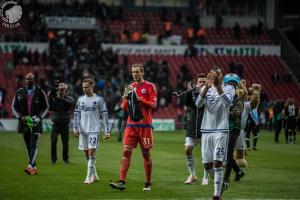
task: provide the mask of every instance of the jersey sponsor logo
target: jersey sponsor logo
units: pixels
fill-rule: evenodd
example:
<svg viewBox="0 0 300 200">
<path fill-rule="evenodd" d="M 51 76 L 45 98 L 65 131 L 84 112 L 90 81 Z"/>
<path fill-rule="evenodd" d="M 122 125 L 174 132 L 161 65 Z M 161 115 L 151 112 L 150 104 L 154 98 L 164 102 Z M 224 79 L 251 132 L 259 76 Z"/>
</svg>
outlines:
<svg viewBox="0 0 300 200">
<path fill-rule="evenodd" d="M 215 104 L 217 101 L 217 99 L 213 97 L 213 96 L 209 94 L 209 96 L 208 94 L 206 98 L 210 104 Z"/>
<path fill-rule="evenodd" d="M 91 106 L 87 105 L 82 105 L 81 108 L 81 110 L 86 112 L 87 111 L 95 111 L 96 110 L 96 106 L 94 105 Z"/>
<path fill-rule="evenodd" d="M 145 88 L 144 87 L 141 91 L 142 94 L 145 94 L 147 92 Z"/>
</svg>

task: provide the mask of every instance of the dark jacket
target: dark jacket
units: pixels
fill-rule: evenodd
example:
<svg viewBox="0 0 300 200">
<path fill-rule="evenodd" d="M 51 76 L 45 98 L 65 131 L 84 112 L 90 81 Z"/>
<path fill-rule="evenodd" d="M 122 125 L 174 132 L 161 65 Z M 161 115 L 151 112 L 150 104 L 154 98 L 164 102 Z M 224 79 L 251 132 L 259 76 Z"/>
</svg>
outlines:
<svg viewBox="0 0 300 200">
<path fill-rule="evenodd" d="M 66 96 L 60 98 L 58 97 L 49 98 L 50 111 L 54 111 L 52 117 L 52 121 L 55 123 L 69 123 L 70 121 L 70 111 L 74 103 L 74 99 L 70 96 L 66 95 Z"/>
<path fill-rule="evenodd" d="M 32 101 L 31 112 L 30 116 L 36 116 L 40 118 L 41 122 L 37 125 L 33 127 L 33 133 L 42 133 L 42 119 L 47 115 L 49 107 L 47 97 L 42 89 L 38 87 L 34 88 L 34 93 Z M 26 125 L 20 120 L 21 117 L 25 116 L 29 116 L 28 110 L 27 95 L 27 87 L 25 87 L 17 90 L 14 98 L 12 104 L 12 110 L 15 117 L 19 119 L 18 129 L 18 133 L 22 133 L 29 130 L 28 129 Z"/>
<path fill-rule="evenodd" d="M 231 132 L 234 131 L 239 134 L 241 127 L 241 116 L 244 108 L 244 104 L 242 100 L 238 99 L 237 100 L 237 96 L 235 96 L 232 105 L 230 106 L 229 115 L 229 129 Z"/>
<path fill-rule="evenodd" d="M 200 132 L 202 120 L 204 112 L 204 106 L 203 106 L 200 108 L 196 107 L 195 102 L 195 100 L 198 95 L 194 90 L 191 91 L 186 94 L 185 104 L 187 107 L 187 118 L 186 133 L 186 137 L 189 137 L 197 139 L 201 139 L 201 130 Z"/>
</svg>

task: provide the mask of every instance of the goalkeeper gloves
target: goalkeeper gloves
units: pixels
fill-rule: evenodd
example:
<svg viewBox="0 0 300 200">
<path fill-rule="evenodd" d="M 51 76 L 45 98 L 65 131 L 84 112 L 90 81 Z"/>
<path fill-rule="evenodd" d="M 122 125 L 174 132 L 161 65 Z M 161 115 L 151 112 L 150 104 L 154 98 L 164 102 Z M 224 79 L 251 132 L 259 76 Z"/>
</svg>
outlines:
<svg viewBox="0 0 300 200">
<path fill-rule="evenodd" d="M 32 134 L 32 131 L 33 127 L 37 126 L 41 121 L 41 118 L 37 116 L 32 116 L 34 117 L 28 116 L 26 116 L 25 119 L 25 124 L 29 129 Z"/>
<path fill-rule="evenodd" d="M 41 122 L 41 118 L 37 116 L 33 116 L 32 118 L 33 122 L 33 126 L 36 126 Z"/>
</svg>

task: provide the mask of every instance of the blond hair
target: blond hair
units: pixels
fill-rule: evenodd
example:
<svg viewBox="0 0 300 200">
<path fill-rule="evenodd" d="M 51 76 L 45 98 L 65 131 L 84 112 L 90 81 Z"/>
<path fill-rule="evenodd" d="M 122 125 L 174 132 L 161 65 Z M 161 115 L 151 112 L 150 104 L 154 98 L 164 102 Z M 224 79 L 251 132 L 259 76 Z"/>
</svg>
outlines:
<svg viewBox="0 0 300 200">
<path fill-rule="evenodd" d="M 131 68 L 136 68 L 136 67 L 140 68 L 141 72 L 144 72 L 144 66 L 143 65 L 139 63 L 134 63 L 136 64 L 132 64 Z"/>
</svg>

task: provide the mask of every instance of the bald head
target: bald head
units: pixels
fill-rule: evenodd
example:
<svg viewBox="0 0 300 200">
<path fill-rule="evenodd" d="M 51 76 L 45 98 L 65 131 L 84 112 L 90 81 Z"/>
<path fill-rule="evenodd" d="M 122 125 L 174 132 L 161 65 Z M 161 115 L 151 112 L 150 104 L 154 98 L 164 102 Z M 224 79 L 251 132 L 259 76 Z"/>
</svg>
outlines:
<svg viewBox="0 0 300 200">
<path fill-rule="evenodd" d="M 33 73 L 28 73 L 25 77 L 25 82 L 26 86 L 30 89 L 32 88 L 34 83 L 35 77 Z"/>
</svg>

